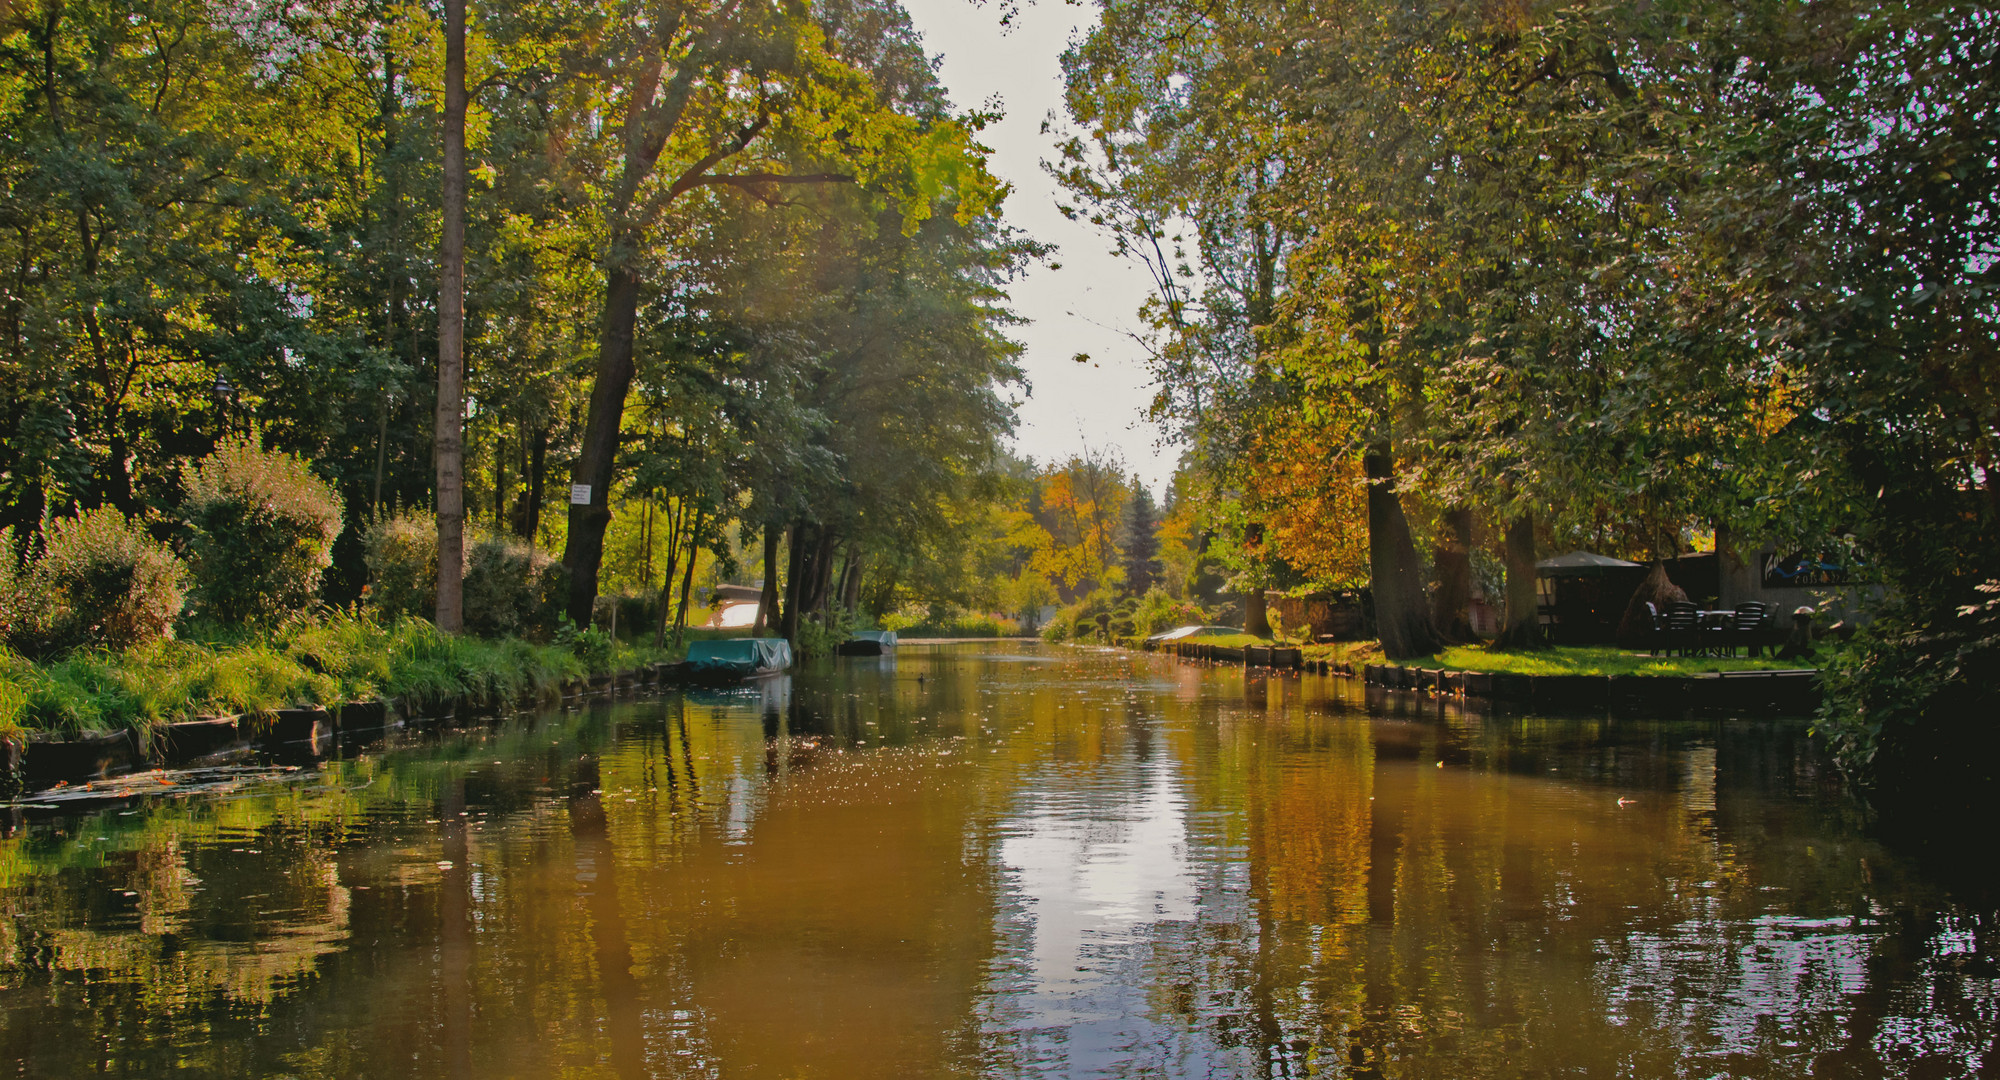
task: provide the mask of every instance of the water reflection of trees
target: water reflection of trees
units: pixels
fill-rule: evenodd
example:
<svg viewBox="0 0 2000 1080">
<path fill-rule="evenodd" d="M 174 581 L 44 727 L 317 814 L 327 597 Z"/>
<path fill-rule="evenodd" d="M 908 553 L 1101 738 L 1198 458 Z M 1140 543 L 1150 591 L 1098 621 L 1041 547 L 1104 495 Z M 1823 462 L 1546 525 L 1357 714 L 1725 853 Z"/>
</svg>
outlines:
<svg viewBox="0 0 2000 1080">
<path fill-rule="evenodd" d="M 56 1076 L 92 1071 L 375 1075 L 1064 1074 L 1387 1075 L 1975 1074 L 2000 1025 L 1989 917 L 1955 907 L 1851 827 L 1795 725 L 1487 715 L 1404 695 L 1374 705 L 1342 684 L 1084 655 L 1006 676 L 925 663 L 769 682 L 751 691 L 573 713 L 391 748 L 219 800 L 168 800 L 35 824 L 0 842 L 0 1054 Z"/>
<path fill-rule="evenodd" d="M 1972 1075 L 2000 1029 L 2000 999 L 1989 982 L 1941 978 L 1899 958 L 1937 954 L 1946 938 L 1931 927 L 1906 925 L 1891 912 L 1935 909 L 1944 899 L 1884 873 L 1898 861 L 1853 833 L 1844 804 L 1791 797 L 1820 791 L 1823 778 L 1800 725 L 1758 721 L 1663 723 L 1614 718 L 1469 718 L 1420 699 L 1364 711 L 1342 694 L 1275 717 L 1268 688 L 1247 690 L 1245 717 L 1273 717 L 1217 742 L 1217 768 L 1195 772 L 1220 804 L 1240 800 L 1250 892 L 1228 917 L 1255 949 L 1217 932 L 1211 974 L 1251 964 L 1255 981 L 1214 979 L 1181 997 L 1236 1003 L 1233 1015 L 1210 1015 L 1217 1042 L 1257 1031 L 1267 1074 L 1442 1075 L 1530 1074 L 1679 1075 L 1705 1070 L 1733 1075 L 1876 1074 L 1912 1064 L 1926 1042 L 1941 1075 Z M 1914 1043 L 1882 1034 L 1922 1031 Z"/>
</svg>

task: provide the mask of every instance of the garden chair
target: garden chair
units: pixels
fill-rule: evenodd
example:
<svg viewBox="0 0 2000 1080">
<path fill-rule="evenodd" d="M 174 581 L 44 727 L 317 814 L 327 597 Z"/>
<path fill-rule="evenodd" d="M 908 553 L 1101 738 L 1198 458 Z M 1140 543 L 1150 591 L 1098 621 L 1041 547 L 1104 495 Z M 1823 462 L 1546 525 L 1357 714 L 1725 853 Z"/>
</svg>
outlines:
<svg viewBox="0 0 2000 1080">
<path fill-rule="evenodd" d="M 1734 657 L 1737 644 L 1745 646 L 1745 656 L 1756 656 L 1770 637 L 1775 625 L 1775 616 L 1772 605 L 1761 602 L 1751 601 L 1738 604 L 1733 612 L 1728 639 L 1728 654 Z"/>
<path fill-rule="evenodd" d="M 1666 633 L 1665 642 L 1670 655 L 1692 655 L 1700 650 L 1700 611 L 1694 603 L 1682 601 L 1669 604 L 1665 615 Z"/>
<path fill-rule="evenodd" d="M 1659 656 L 1663 648 L 1668 648 L 1670 641 L 1666 621 L 1659 609 L 1653 602 L 1649 601 L 1644 604 L 1649 624 L 1649 633 L 1648 640 L 1651 655 L 1655 658 Z"/>
</svg>

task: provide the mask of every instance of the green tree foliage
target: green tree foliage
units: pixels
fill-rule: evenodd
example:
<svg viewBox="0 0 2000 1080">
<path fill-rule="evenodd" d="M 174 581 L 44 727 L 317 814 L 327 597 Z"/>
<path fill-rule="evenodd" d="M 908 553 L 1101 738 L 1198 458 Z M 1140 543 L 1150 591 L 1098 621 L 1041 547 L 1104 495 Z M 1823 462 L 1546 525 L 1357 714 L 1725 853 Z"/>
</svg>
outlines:
<svg viewBox="0 0 2000 1080">
<path fill-rule="evenodd" d="M 639 566 L 611 566 L 607 581 L 663 589 L 668 563 L 682 574 L 740 520 L 800 533 L 808 565 L 852 604 L 865 574 L 949 582 L 928 553 L 965 552 L 971 502 L 990 496 L 996 440 L 1012 423 L 1005 281 L 1040 250 L 999 224 L 1000 187 L 974 140 L 985 115 L 951 108 L 901 8 L 881 0 L 834 0 L 809 7 L 633 0 L 599 5 L 469 4 L 467 27 L 464 478 L 467 523 L 542 545 L 592 551 L 614 504 L 646 520 L 619 534 Z M 312 460 L 360 522 L 432 503 L 444 49 L 438 9 L 354 0 L 308 5 L 53 2 L 0 8 L 0 259 L 0 524 L 34 545 L 45 521 L 99 505 L 172 512 L 185 495 L 182 464 L 253 428 L 273 447 Z M 338 537 L 323 591 L 335 602 L 356 597 L 370 576 L 359 528 Z M 574 522 L 559 513 L 568 474 L 594 491 Z M 590 563 L 577 589 L 596 590 L 598 555 Z"/>
<path fill-rule="evenodd" d="M 564 560 L 572 575 L 570 614 L 579 621 L 587 618 L 596 589 L 626 402 L 636 372 L 634 347 L 641 307 L 654 275 L 645 254 L 652 222 L 668 217 L 683 198 L 700 189 L 730 189 L 767 202 L 794 188 L 855 184 L 911 231 L 943 209 L 960 225 L 977 221 L 993 207 L 1000 192 L 972 143 L 972 126 L 941 111 L 931 83 L 881 86 L 841 54 L 851 44 L 870 57 L 906 56 L 915 49 L 906 19 L 858 19 L 822 26 L 778 5 L 683 3 L 657 12 L 640 3 L 606 21 L 610 54 L 577 73 L 594 84 L 603 112 L 616 117 L 617 149 L 598 160 L 603 172 L 583 174 L 600 194 L 596 206 L 604 222 L 607 275 L 591 398 L 573 482 L 591 489 L 591 502 L 572 506 Z"/>
<path fill-rule="evenodd" d="M 1159 560 L 1158 513 L 1150 491 L 1136 477 L 1132 485 L 1133 493 L 1127 504 L 1122 542 L 1122 563 L 1124 570 L 1124 586 L 1129 592 L 1145 595 L 1161 580 L 1161 565 Z"/>
<path fill-rule="evenodd" d="M 425 618 L 435 610 L 436 554 L 437 542 L 434 518 L 429 514 L 407 510 L 379 517 L 369 524 L 362 539 L 368 579 L 368 606 L 386 622 L 404 618 Z"/>
<path fill-rule="evenodd" d="M 331 563 L 331 548 L 343 522 L 337 494 L 304 460 L 286 453 L 262 450 L 255 442 L 245 439 L 228 441 L 190 470 L 180 514 L 189 528 L 197 615 L 220 626 L 267 625 L 291 614 L 308 611 L 317 601 L 321 575 Z"/>
<path fill-rule="evenodd" d="M 491 533 L 468 546 L 463 582 L 465 628 L 471 633 L 488 638 L 516 637 L 543 640 L 554 631 L 560 620 L 567 582 L 561 564 L 521 540 Z"/>
<path fill-rule="evenodd" d="M 50 523 L 44 533 L 44 552 L 16 581 L 10 538 L 0 536 L 0 557 L 10 564 L 6 580 L 0 582 L 9 611 L 4 620 L 7 646 L 29 655 L 47 657 L 80 647 L 127 649 L 170 637 L 184 602 L 185 569 L 167 545 L 153 538 L 142 525 L 109 506 Z"/>
<path fill-rule="evenodd" d="M 1526 578 L 1539 543 L 1667 555 L 1713 527 L 1762 545 L 1808 550 L 1849 545 L 1893 589 L 1892 632 L 1867 638 L 1863 658 L 1949 638 L 1980 582 L 2000 578 L 1992 446 L 2000 429 L 1993 362 L 1996 163 L 1989 152 L 2000 117 L 1985 69 L 2000 48 L 2000 27 L 1986 10 L 1961 3 L 1790 5 L 1764 0 L 1548 3 L 1506 6 L 1255 1 L 1216 8 L 1167 0 L 1105 0 L 1098 29 L 1066 56 L 1071 115 L 1086 134 L 1069 144 L 1064 177 L 1089 214 L 1172 269 L 1153 304 L 1162 414 L 1221 492 L 1248 492 L 1247 520 L 1310 485 L 1247 485 L 1244 472 L 1356 455 L 1365 467 L 1377 615 L 1388 593 L 1409 594 L 1416 544 L 1472 511 L 1486 537 L 1508 536 L 1513 577 Z M 1243 334 L 1226 294 L 1254 296 L 1268 279 L 1270 317 Z M 1828 728 L 1857 721 L 1866 693 L 1837 691 Z"/>
</svg>

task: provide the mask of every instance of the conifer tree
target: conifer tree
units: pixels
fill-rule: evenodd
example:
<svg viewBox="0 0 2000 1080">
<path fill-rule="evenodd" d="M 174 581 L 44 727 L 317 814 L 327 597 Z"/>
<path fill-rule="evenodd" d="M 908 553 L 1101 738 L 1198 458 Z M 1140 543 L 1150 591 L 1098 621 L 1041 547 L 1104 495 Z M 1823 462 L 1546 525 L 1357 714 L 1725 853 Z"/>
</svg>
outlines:
<svg viewBox="0 0 2000 1080">
<path fill-rule="evenodd" d="M 1147 488 L 1135 475 L 1133 484 L 1134 492 L 1128 505 L 1125 534 L 1122 546 L 1127 589 L 1134 594 L 1144 594 L 1160 581 L 1161 570 L 1157 532 L 1158 518 L 1154 501 Z"/>
</svg>

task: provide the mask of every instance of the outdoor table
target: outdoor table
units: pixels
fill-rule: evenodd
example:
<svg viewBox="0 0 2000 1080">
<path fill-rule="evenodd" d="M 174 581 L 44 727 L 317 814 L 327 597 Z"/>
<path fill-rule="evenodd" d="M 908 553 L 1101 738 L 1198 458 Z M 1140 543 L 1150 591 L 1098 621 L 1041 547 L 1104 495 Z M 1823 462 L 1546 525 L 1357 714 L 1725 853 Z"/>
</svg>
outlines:
<svg viewBox="0 0 2000 1080">
<path fill-rule="evenodd" d="M 1705 656 L 1716 656 L 1733 655 L 1733 646 L 1730 642 L 1730 632 L 1733 626 L 1734 611 L 1726 610 L 1696 610 L 1696 653 Z"/>
</svg>

